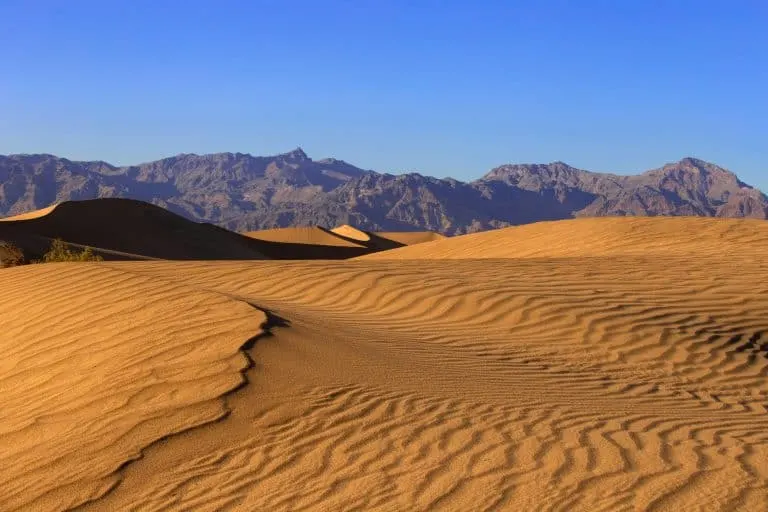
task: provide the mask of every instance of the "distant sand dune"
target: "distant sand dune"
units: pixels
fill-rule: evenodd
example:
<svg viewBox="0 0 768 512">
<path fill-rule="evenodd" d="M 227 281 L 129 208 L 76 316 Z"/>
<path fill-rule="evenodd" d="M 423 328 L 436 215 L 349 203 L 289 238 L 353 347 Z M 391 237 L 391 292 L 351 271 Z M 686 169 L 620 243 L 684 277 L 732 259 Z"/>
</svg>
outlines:
<svg viewBox="0 0 768 512">
<path fill-rule="evenodd" d="M 445 239 L 366 257 L 374 259 L 469 258 L 548 258 L 590 256 L 672 254 L 697 256 L 710 255 L 721 257 L 722 253 L 752 255 L 755 250 L 768 254 L 768 222 L 762 220 L 740 219 L 718 219 L 695 217 L 602 217 L 537 223 Z"/>
<path fill-rule="evenodd" d="M 265 255 L 260 251 L 263 243 L 212 225 L 195 223 L 159 207 L 147 203 L 125 199 L 94 199 L 96 200 L 66 202 L 41 210 L 6 219 L 0 225 L 0 240 L 12 240 L 23 249 L 28 258 L 40 258 L 47 247 L 50 239 L 60 238 L 67 242 L 92 247 L 107 259 L 161 258 L 166 259 L 264 259 Z"/>
<path fill-rule="evenodd" d="M 329 230 L 319 227 L 291 227 L 247 232 L 242 234 L 260 242 L 260 249 L 269 259 L 347 259 L 371 253 L 372 251 L 370 247 L 340 236 Z"/>
<path fill-rule="evenodd" d="M 1 380 L 13 404 L 0 426 L 12 432 L 34 417 L 45 435 L 0 440 L 3 457 L 0 473 L 18 498 L 23 484 L 42 496 L 36 509 L 51 510 L 62 501 L 41 493 L 68 483 L 63 467 L 73 471 L 72 503 L 112 489 L 82 510 L 764 510 L 768 509 L 768 268 L 762 223 L 626 219 L 596 227 L 569 221 L 540 228 L 537 250 L 530 231 L 518 228 L 427 243 L 392 252 L 446 255 L 445 259 L 323 261 L 189 262 L 120 262 L 45 269 L 0 270 L 13 284 L 0 303 L 0 312 L 28 300 L 40 306 L 11 319 L 0 315 L 0 337 L 11 352 L 0 373 L 19 376 Z M 114 473 L 106 461 L 127 460 L 111 433 L 154 411 L 180 409 L 200 422 L 182 422 L 181 433 L 147 446 L 150 436 L 139 441 L 144 456 Z M 247 352 L 254 363 L 245 386 L 230 392 L 242 337 L 262 323 L 258 310 L 269 311 L 273 336 L 260 338 Z M 136 394 L 154 367 L 180 358 L 179 379 L 160 371 L 158 385 L 192 389 L 190 404 L 170 392 Z M 126 388 L 135 399 L 111 402 L 112 390 L 97 388 L 95 371 L 114 376 L 114 390 Z M 88 344 L 106 351 L 72 359 L 77 371 L 71 376 L 57 363 Z M 63 301 L 65 295 L 105 306 L 97 315 L 77 313 L 86 309 Z M 77 412 L 84 398 L 126 414 Z M 57 368 L 66 379 L 84 379 L 73 388 L 31 368 Z M 88 442 L 64 442 L 81 425 L 109 425 L 109 430 L 86 426 Z M 74 443 L 96 461 L 93 471 L 72 454 Z M 220 408 L 225 393 L 226 420 L 212 421 L 222 408 L 205 409 L 199 403 L 209 399 Z M 209 365 L 218 385 L 194 378 Z M 76 411 L 51 422 L 44 412 L 52 409 Z M 51 330 L 54 310 L 63 323 Z M 170 347 L 183 342 L 186 350 L 174 352 Z M 489 250 L 496 259 L 480 259 Z"/>
<path fill-rule="evenodd" d="M 430 231 L 417 231 L 415 232 L 376 232 L 375 235 L 382 238 L 390 240 L 408 246 L 437 240 L 441 240 L 446 238 L 444 235 Z"/>
<path fill-rule="evenodd" d="M 54 210 L 59 204 L 53 204 L 53 205 L 40 209 L 9 217 L 0 217 L 0 222 L 7 221 L 17 221 L 34 219 L 46 216 Z"/>
<path fill-rule="evenodd" d="M 300 244 L 309 244 L 330 246 L 351 247 L 359 248 L 364 246 L 341 237 L 330 231 L 320 227 L 313 226 L 311 227 L 295 227 L 281 228 L 247 232 L 243 234 L 249 237 L 261 240 L 267 241 Z"/>
<path fill-rule="evenodd" d="M 431 232 L 399 232 L 369 233 L 348 225 L 344 225 L 330 230 L 316 226 L 310 227 L 290 227 L 247 232 L 243 235 L 263 242 L 259 249 L 271 259 L 346 259 L 418 243 L 445 238 L 439 234 Z"/>
<path fill-rule="evenodd" d="M 444 235 L 430 231 L 398 232 L 366 232 L 348 225 L 343 225 L 333 229 L 332 232 L 339 236 L 367 247 L 373 252 L 387 251 L 395 248 L 422 243 L 435 240 L 446 239 Z"/>
<path fill-rule="evenodd" d="M 349 225 L 345 224 L 331 229 L 332 232 L 350 240 L 354 240 L 360 242 L 366 242 L 370 241 L 370 235 L 366 232 Z"/>
</svg>

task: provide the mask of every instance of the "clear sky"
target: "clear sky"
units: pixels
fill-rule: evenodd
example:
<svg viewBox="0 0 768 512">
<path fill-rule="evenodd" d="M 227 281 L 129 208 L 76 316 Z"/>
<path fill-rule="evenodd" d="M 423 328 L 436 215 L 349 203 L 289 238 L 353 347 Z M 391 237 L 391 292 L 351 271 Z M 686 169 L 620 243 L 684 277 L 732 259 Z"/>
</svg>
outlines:
<svg viewBox="0 0 768 512">
<path fill-rule="evenodd" d="M 318 0 L 314 1 L 0 0 L 0 154 L 46 152 L 74 159 L 102 159 L 117 164 L 133 164 L 183 152 L 203 153 L 223 151 L 275 154 L 301 146 L 313 158 L 333 156 L 366 168 L 390 172 L 415 171 L 470 180 L 499 164 L 562 161 L 589 170 L 631 173 L 694 155 L 735 171 L 746 181 L 768 190 L 768 3 L 764 0 L 608 0 L 536 1 Z"/>
</svg>

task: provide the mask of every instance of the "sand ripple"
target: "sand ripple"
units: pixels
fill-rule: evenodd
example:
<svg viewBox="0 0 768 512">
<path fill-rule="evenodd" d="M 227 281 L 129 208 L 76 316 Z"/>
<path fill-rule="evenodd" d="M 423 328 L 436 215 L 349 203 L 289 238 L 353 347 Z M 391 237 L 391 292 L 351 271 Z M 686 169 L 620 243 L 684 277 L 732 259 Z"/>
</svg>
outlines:
<svg viewBox="0 0 768 512">
<path fill-rule="evenodd" d="M 354 261 L 142 262 L 35 266 L 1 271 L 0 316 L 0 490 L 1 510 L 329 510 L 768 510 L 768 233 L 762 223 L 692 219 L 610 219 L 528 227 L 421 244 L 379 257 Z M 273 334 L 247 345 L 265 324 Z"/>
<path fill-rule="evenodd" d="M 141 456 L 141 450 L 159 439 L 223 417 L 228 412 L 221 397 L 241 385 L 249 360 L 239 348 L 260 331 L 266 315 L 247 304 L 154 277 L 134 275 L 95 264 L 44 264 L 3 270 L 0 298 L 0 398 L 0 510 L 64 510 L 101 496 L 119 483 L 121 466 Z"/>
<path fill-rule="evenodd" d="M 743 262 L 736 273 L 725 267 L 672 257 L 660 266 L 656 257 L 624 256 L 606 258 L 395 261 L 180 264 L 148 263 L 111 265 L 143 275 L 181 280 L 195 288 L 249 300 L 271 310 L 291 324 L 250 351 L 258 366 L 248 374 L 251 384 L 231 397 L 232 414 L 226 421 L 176 437 L 126 470 L 124 483 L 93 509 L 196 510 L 762 510 L 768 508 L 768 289 L 764 264 Z"/>
</svg>

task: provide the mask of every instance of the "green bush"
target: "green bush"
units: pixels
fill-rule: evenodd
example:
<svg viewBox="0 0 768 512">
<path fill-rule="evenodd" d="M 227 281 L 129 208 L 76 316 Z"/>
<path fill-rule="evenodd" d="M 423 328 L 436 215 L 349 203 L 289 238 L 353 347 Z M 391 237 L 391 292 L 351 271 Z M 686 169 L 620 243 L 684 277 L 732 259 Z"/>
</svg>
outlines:
<svg viewBox="0 0 768 512">
<path fill-rule="evenodd" d="M 71 250 L 67 244 L 60 239 L 54 239 L 49 250 L 43 257 L 43 262 L 75 262 L 98 261 L 103 261 L 102 257 L 93 253 L 93 248 L 87 247 L 79 252 Z"/>
</svg>

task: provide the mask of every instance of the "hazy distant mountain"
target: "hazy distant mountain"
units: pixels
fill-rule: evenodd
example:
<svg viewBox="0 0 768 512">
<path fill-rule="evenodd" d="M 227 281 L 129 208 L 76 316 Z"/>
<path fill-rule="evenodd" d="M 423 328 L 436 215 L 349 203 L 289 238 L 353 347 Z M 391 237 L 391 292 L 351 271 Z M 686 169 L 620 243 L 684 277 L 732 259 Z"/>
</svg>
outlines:
<svg viewBox="0 0 768 512">
<path fill-rule="evenodd" d="M 364 170 L 337 159 L 311 160 L 300 148 L 288 153 L 269 157 L 257 157 L 236 152 L 205 155 L 183 154 L 136 166 L 116 167 L 104 162 L 77 162 L 49 155 L 20 155 L 0 156 L 0 217 L 47 206 L 54 202 L 102 197 L 128 197 L 154 203 L 194 220 L 215 223 L 234 230 L 248 230 L 297 225 L 317 225 L 328 227 L 348 223 L 370 230 L 435 230 L 451 235 L 523 223 L 583 216 L 634 215 L 683 215 L 768 218 L 768 199 L 763 193 L 741 182 L 734 173 L 692 157 L 632 177 L 583 171 L 559 162 L 542 165 L 506 165 L 493 169 L 480 179 L 469 183 L 414 174 L 393 175 Z"/>
</svg>

